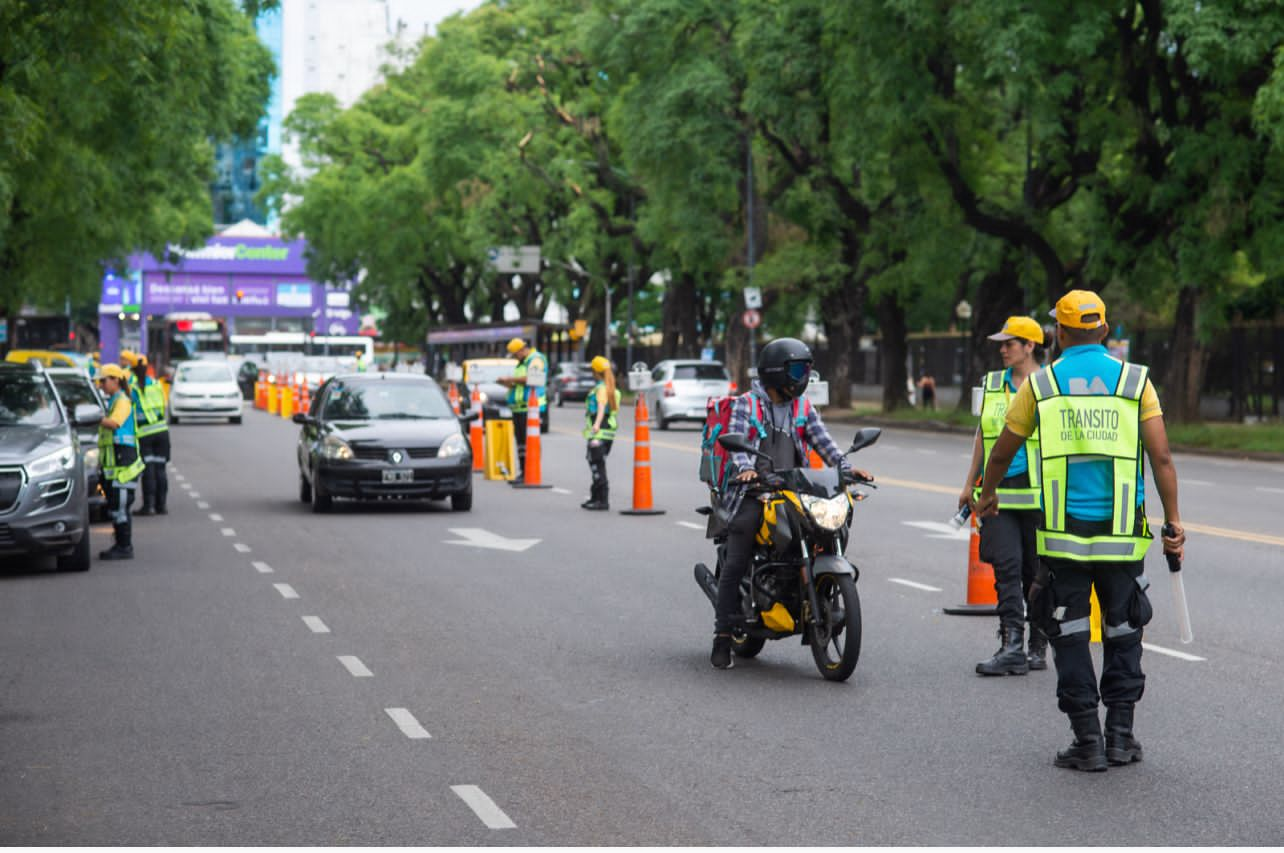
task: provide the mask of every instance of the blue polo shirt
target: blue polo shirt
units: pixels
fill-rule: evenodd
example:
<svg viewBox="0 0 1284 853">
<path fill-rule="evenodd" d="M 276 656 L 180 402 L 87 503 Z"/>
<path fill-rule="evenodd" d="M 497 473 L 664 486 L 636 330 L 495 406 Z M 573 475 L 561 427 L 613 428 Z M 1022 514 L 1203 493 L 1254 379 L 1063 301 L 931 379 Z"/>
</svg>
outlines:
<svg viewBox="0 0 1284 853">
<path fill-rule="evenodd" d="M 1027 473 L 1029 469 L 1026 445 L 1022 443 L 1014 455 L 1005 475 L 1006 479 Z M 1003 380 L 1009 393 L 1009 405 L 1012 397 L 1018 390 L 1013 381 L 1011 367 L 1004 370 Z"/>
</svg>

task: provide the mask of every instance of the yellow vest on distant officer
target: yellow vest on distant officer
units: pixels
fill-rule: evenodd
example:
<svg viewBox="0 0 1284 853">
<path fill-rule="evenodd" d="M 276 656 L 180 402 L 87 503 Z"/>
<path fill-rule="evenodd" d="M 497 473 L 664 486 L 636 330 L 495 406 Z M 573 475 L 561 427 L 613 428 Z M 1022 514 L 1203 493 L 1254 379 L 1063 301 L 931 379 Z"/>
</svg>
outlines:
<svg viewBox="0 0 1284 853">
<path fill-rule="evenodd" d="M 528 402 L 530 388 L 523 384 L 509 388 L 506 402 L 514 413 L 526 413 L 529 407 Z M 518 364 L 514 372 L 515 376 L 524 380 L 530 367 L 538 360 L 539 367 L 547 373 L 547 360 L 543 354 L 533 348 L 527 357 Z M 547 406 L 546 386 L 541 386 L 537 389 L 539 406 L 539 410 L 543 413 Z"/>
<path fill-rule="evenodd" d="M 129 395 L 122 391 L 118 391 L 108 402 L 109 413 L 116 408 L 118 401 L 122 400 L 129 408 L 129 413 L 117 429 L 112 430 L 100 425 L 97 440 L 99 451 L 101 473 L 104 479 L 120 483 L 127 483 L 137 478 L 145 470 L 145 465 L 138 451 L 134 414 L 132 405 L 129 401 Z"/>
<path fill-rule="evenodd" d="M 148 377 L 136 397 L 142 417 L 138 419 L 137 434 L 140 438 L 151 436 L 169 430 L 166 415 L 166 400 L 163 390 L 157 381 Z"/>
<path fill-rule="evenodd" d="M 1006 370 L 987 372 L 984 382 L 980 426 L 983 454 L 980 471 L 985 471 L 994 444 L 1004 430 L 1010 395 L 1006 380 Z M 1026 439 L 1025 446 L 1030 486 L 1026 488 L 1000 488 L 996 490 L 1001 510 L 1038 510 L 1040 505 L 1040 445 L 1038 428 Z M 979 485 L 974 493 L 979 500 L 980 490 Z"/>
</svg>

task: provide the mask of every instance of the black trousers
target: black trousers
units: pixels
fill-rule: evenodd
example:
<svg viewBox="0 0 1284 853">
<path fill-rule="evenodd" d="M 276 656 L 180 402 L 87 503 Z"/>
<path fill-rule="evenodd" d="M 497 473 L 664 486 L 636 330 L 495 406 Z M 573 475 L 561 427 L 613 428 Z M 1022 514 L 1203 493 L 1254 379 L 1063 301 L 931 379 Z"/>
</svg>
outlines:
<svg viewBox="0 0 1284 853">
<path fill-rule="evenodd" d="M 519 477 L 524 477 L 525 468 L 528 413 L 524 412 L 513 412 L 512 418 L 515 440 L 518 456 L 519 471 L 517 472 Z"/>
<path fill-rule="evenodd" d="M 715 632 L 724 633 L 731 630 L 733 620 L 740 612 L 740 585 L 750 565 L 756 535 L 763 522 L 763 503 L 751 496 L 746 496 L 727 526 L 727 538 L 718 583 L 718 599 L 715 610 Z"/>
<path fill-rule="evenodd" d="M 1090 617 L 1090 593 L 1095 586 L 1103 617 L 1103 668 L 1099 686 L 1097 681 L 1090 649 L 1090 625 L 1050 639 L 1057 675 L 1057 696 L 1059 709 L 1069 715 L 1096 710 L 1099 703 L 1107 706 L 1130 707 L 1143 696 L 1145 680 L 1141 667 L 1142 628 L 1128 623 L 1129 607 L 1134 595 L 1140 594 L 1135 580 L 1143 573 L 1143 561 L 1099 562 L 1095 563 L 1048 559 L 1047 564 L 1052 573 L 1051 591 L 1054 608 L 1066 607 L 1057 620 L 1063 628 Z M 1103 526 L 1068 520 L 1067 529 L 1077 535 L 1095 535 Z"/>
<path fill-rule="evenodd" d="M 604 491 L 609 488 L 606 460 L 612 448 L 613 440 L 599 440 L 596 448 L 590 440 L 586 454 L 592 478 L 593 489 L 600 489 Z"/>
<path fill-rule="evenodd" d="M 996 517 L 985 519 L 980 532 L 980 558 L 994 567 L 998 614 L 1002 627 L 1022 627 L 1025 619 L 1025 604 L 1037 565 L 1037 533 L 1040 513 L 1036 511 L 1012 510 L 1001 510 Z"/>
<path fill-rule="evenodd" d="M 108 501 L 108 509 L 113 525 L 114 543 L 118 548 L 132 548 L 132 511 L 131 506 L 138 483 L 137 479 L 123 484 L 116 481 L 105 482 Z"/>
<path fill-rule="evenodd" d="M 165 508 L 167 504 L 168 484 L 166 467 L 170 457 L 170 439 L 168 430 L 140 439 L 140 448 L 146 467 L 141 477 L 142 502 L 145 507 Z"/>
</svg>

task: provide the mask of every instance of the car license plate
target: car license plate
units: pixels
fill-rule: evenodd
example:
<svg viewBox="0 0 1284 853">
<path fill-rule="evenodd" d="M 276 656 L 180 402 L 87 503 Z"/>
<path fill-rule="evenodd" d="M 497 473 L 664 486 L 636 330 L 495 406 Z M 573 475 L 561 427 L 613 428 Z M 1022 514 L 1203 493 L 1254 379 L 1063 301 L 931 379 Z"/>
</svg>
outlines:
<svg viewBox="0 0 1284 853">
<path fill-rule="evenodd" d="M 409 482 L 413 481 L 413 469 L 387 469 L 382 472 L 382 483 L 392 483 Z"/>
</svg>

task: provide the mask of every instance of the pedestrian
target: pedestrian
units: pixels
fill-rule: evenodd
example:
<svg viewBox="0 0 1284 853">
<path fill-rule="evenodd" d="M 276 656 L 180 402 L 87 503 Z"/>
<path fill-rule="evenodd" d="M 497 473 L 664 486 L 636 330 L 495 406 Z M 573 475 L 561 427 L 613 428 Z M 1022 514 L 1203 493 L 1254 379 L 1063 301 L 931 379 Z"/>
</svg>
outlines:
<svg viewBox="0 0 1284 853">
<path fill-rule="evenodd" d="M 1061 358 L 1031 376 L 1013 398 L 1003 429 L 990 454 L 976 511 L 987 520 L 999 514 L 998 488 L 1018 448 L 1039 427 L 1042 509 L 1036 544 L 1041 563 L 1030 594 L 1030 619 L 1050 637 L 1056 671 L 1059 709 L 1068 715 L 1074 734 L 1072 745 L 1056 754 L 1055 766 L 1095 772 L 1141 760 L 1142 748 L 1134 733 L 1135 704 L 1142 696 L 1145 680 L 1141 667 L 1142 632 L 1151 615 L 1142 563 L 1152 536 L 1144 506 L 1143 451 L 1148 458 L 1170 534 L 1162 536 L 1163 552 L 1181 557 L 1185 540 L 1178 505 L 1178 481 L 1167 439 L 1160 403 L 1145 366 L 1113 359 L 1102 344 L 1108 331 L 1105 302 L 1093 291 L 1069 291 L 1054 308 Z M 1095 585 L 1103 617 L 1103 669 L 1098 687 L 1090 649 L 1090 595 Z M 1106 705 L 1104 738 L 1097 705 Z"/>
<path fill-rule="evenodd" d="M 618 429 L 617 417 L 621 397 L 610 361 L 603 356 L 595 356 L 590 365 L 597 383 L 586 399 L 586 419 L 583 434 L 588 441 L 587 456 L 592 478 L 590 499 L 581 504 L 582 508 L 590 510 L 609 510 L 609 486 L 606 462 Z"/>
<path fill-rule="evenodd" d="M 999 513 L 980 528 L 980 558 L 993 565 L 999 622 L 999 649 L 992 657 L 975 665 L 978 675 L 1025 675 L 1031 670 L 1046 670 L 1046 638 L 1032 627 L 1030 632 L 1028 654 L 1024 643 L 1025 602 L 1037 565 L 1036 536 L 1040 498 L 1038 471 L 1030 469 L 1029 459 L 1040 459 L 1037 429 L 1017 450 L 998 487 Z M 1004 419 L 1014 395 L 1030 375 L 1038 369 L 1044 335 L 1041 326 L 1030 317 L 1011 316 L 999 332 L 988 337 L 998 343 L 1004 369 L 987 373 L 983 380 L 979 426 L 976 433 L 971 461 L 958 506 L 975 508 L 976 491 L 992 450 L 1004 427 Z"/>
<path fill-rule="evenodd" d="M 717 506 L 718 517 L 726 522 L 727 540 L 718 583 L 714 637 L 710 659 L 713 667 L 726 670 L 734 665 L 731 655 L 733 622 L 740 599 L 740 585 L 752 557 L 755 538 L 763 523 L 763 504 L 757 496 L 747 496 L 748 486 L 763 472 L 805 466 L 809 448 L 815 450 L 828 465 L 847 469 L 848 463 L 813 406 L 803 397 L 811 376 L 814 356 L 804 342 L 791 338 L 778 338 L 765 345 L 759 353 L 757 376 L 750 391 L 736 398 L 730 418 L 728 434 L 743 434 L 756 450 L 770 458 L 770 462 L 746 453 L 732 452 L 727 459 L 728 485 Z M 859 478 L 873 480 L 866 472 L 857 471 Z"/>
<path fill-rule="evenodd" d="M 917 384 L 921 392 L 922 406 L 924 410 L 935 410 L 936 386 L 934 377 L 928 372 L 924 372 L 919 379 Z"/>
<path fill-rule="evenodd" d="M 152 374 L 146 356 L 139 356 L 133 372 L 136 380 L 132 395 L 136 416 L 136 424 L 140 450 L 145 466 L 141 479 L 142 505 L 137 516 L 167 515 L 167 503 L 168 485 L 166 468 L 171 454 L 170 439 L 166 410 L 167 403 L 164 391 Z"/>
<path fill-rule="evenodd" d="M 113 524 L 113 546 L 99 553 L 99 558 L 105 560 L 133 559 L 131 510 L 130 506 L 139 475 L 143 472 L 145 465 L 139 453 L 133 409 L 128 391 L 129 374 L 120 365 L 108 363 L 101 368 L 97 377 L 107 398 L 107 412 L 99 424 L 98 443 L 101 476 L 106 486 L 109 507 Z"/>
<path fill-rule="evenodd" d="M 543 379 L 547 373 L 547 360 L 543 354 L 520 338 L 513 338 L 506 345 L 507 352 L 519 362 L 512 376 L 500 377 L 495 381 L 508 388 L 507 404 L 512 412 L 512 421 L 518 453 L 519 474 L 511 483 L 518 486 L 525 482 L 525 471 L 528 404 L 527 372 L 536 372 L 541 380 L 537 387 L 537 403 L 541 419 L 547 407 L 547 397 Z"/>
<path fill-rule="evenodd" d="M 359 373 L 363 373 L 367 371 L 367 365 L 364 358 L 365 354 L 364 350 L 355 350 L 354 356 L 355 360 L 355 371 Z"/>
</svg>

